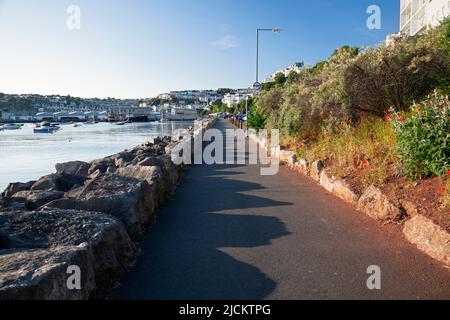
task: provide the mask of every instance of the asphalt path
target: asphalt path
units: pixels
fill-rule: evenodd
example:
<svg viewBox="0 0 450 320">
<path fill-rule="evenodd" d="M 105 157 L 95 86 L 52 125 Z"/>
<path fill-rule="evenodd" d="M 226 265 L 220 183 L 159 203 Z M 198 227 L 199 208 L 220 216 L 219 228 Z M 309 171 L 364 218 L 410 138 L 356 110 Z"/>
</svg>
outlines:
<svg viewBox="0 0 450 320">
<path fill-rule="evenodd" d="M 142 253 L 134 267 L 124 278 L 114 295 L 121 299 L 327 299 L 450 299 L 450 271 L 437 262 L 422 253 L 399 234 L 377 223 L 327 192 L 308 178 L 282 167 L 276 176 L 261 176 L 259 165 L 197 165 L 191 167 L 169 203 L 159 210 L 157 221 L 142 244 Z M 368 267 L 374 265 L 381 268 L 381 290 L 369 290 L 367 286 Z M 221 130 L 233 128 L 226 120 L 219 120 L 215 127 Z"/>
</svg>

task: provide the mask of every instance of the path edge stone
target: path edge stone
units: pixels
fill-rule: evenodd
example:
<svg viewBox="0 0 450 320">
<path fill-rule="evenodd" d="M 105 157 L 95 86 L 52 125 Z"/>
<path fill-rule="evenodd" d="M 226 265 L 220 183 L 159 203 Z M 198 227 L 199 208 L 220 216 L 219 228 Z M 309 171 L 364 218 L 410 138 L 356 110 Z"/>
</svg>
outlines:
<svg viewBox="0 0 450 320">
<path fill-rule="evenodd" d="M 294 170 L 303 175 L 311 178 L 318 183 L 322 187 L 359 211 L 380 222 L 387 223 L 404 219 L 406 217 L 413 217 L 404 221 L 403 234 L 406 240 L 417 247 L 417 249 L 432 258 L 444 264 L 445 266 L 450 267 L 450 234 L 432 221 L 414 210 L 410 203 L 397 205 L 387 200 L 387 197 L 377 188 L 371 186 L 365 190 L 361 196 L 357 195 L 344 180 L 336 180 L 326 172 L 326 168 L 322 160 L 317 160 L 310 164 L 306 159 L 298 158 L 294 151 L 284 150 L 275 154 L 280 160 L 281 164 L 288 164 L 289 168 Z M 377 199 L 369 199 L 368 192 L 376 191 L 381 199 L 382 205 L 377 205 Z M 250 138 L 267 149 L 267 140 L 261 141 L 257 135 L 250 135 Z M 381 211 L 376 212 L 377 207 L 382 211 L 387 208 L 390 213 L 395 212 L 395 215 L 386 215 Z M 365 199 L 369 207 L 362 205 L 361 199 Z"/>
</svg>

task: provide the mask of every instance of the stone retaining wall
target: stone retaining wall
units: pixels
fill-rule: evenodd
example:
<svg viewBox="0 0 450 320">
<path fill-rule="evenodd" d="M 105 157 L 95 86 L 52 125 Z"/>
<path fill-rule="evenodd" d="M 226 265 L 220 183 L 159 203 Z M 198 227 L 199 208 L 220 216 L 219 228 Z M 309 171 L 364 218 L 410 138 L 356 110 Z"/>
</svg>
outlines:
<svg viewBox="0 0 450 320">
<path fill-rule="evenodd" d="M 175 166 L 171 160 L 171 152 L 180 142 L 166 137 L 152 140 L 132 149 L 88 163 L 77 161 L 56 165 L 56 173 L 41 178 L 37 181 L 10 184 L 0 196 L 0 300 L 21 299 L 56 299 L 60 300 L 97 298 L 102 296 L 135 259 L 137 243 L 141 240 L 154 220 L 156 209 L 164 203 L 183 176 L 184 165 Z M 67 284 L 69 278 L 68 269 L 72 265 L 81 270 L 81 289 L 71 290 Z M 214 125 L 216 118 L 208 118 L 197 122 L 189 132 L 194 138 Z"/>
<path fill-rule="evenodd" d="M 365 214 L 382 223 L 400 222 L 404 222 L 404 226 L 403 233 L 408 241 L 416 245 L 419 250 L 450 267 L 450 234 L 424 216 L 417 214 L 413 204 L 396 202 L 389 201 L 379 188 L 371 186 L 365 190 L 361 196 L 354 192 L 346 182 L 342 180 L 336 179 L 329 174 L 321 160 L 310 163 L 304 159 L 297 159 L 295 152 L 286 150 L 279 151 L 276 149 L 271 149 L 271 154 L 277 156 L 281 162 L 287 165 L 292 169 L 312 178 L 328 191 L 334 194 L 354 207 Z M 256 135 L 252 135 L 249 137 L 268 150 L 269 143 L 266 139 L 262 140 Z"/>
</svg>

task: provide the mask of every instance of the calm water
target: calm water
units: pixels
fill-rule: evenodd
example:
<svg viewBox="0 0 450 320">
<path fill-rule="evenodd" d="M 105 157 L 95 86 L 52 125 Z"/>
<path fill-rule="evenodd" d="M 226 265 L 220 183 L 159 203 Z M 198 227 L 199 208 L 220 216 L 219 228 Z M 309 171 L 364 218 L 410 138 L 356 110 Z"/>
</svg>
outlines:
<svg viewBox="0 0 450 320">
<path fill-rule="evenodd" d="M 76 128 L 71 125 L 61 125 L 62 130 L 52 134 L 33 134 L 34 125 L 26 124 L 21 130 L 5 131 L 0 131 L 0 193 L 11 182 L 25 182 L 36 179 L 44 175 L 55 172 L 54 165 L 58 163 L 76 160 L 89 161 L 114 154 L 121 151 L 134 147 L 153 137 L 171 135 L 174 129 L 186 128 L 194 124 L 191 122 L 175 122 L 171 123 L 136 123 L 119 126 L 107 123 L 101 123 L 93 125 L 86 125 Z"/>
</svg>

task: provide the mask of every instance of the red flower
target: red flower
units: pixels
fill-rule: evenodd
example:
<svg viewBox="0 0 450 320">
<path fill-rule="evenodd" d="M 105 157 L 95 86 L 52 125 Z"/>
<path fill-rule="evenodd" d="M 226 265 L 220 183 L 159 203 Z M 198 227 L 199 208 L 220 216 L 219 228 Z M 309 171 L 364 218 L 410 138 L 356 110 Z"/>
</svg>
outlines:
<svg viewBox="0 0 450 320">
<path fill-rule="evenodd" d="M 442 193 L 446 193 L 447 189 L 446 191 L 446 186 L 443 186 L 441 189 L 441 190 Z"/>
<path fill-rule="evenodd" d="M 448 170 L 447 173 L 447 175 L 450 175 L 450 170 Z"/>
</svg>

